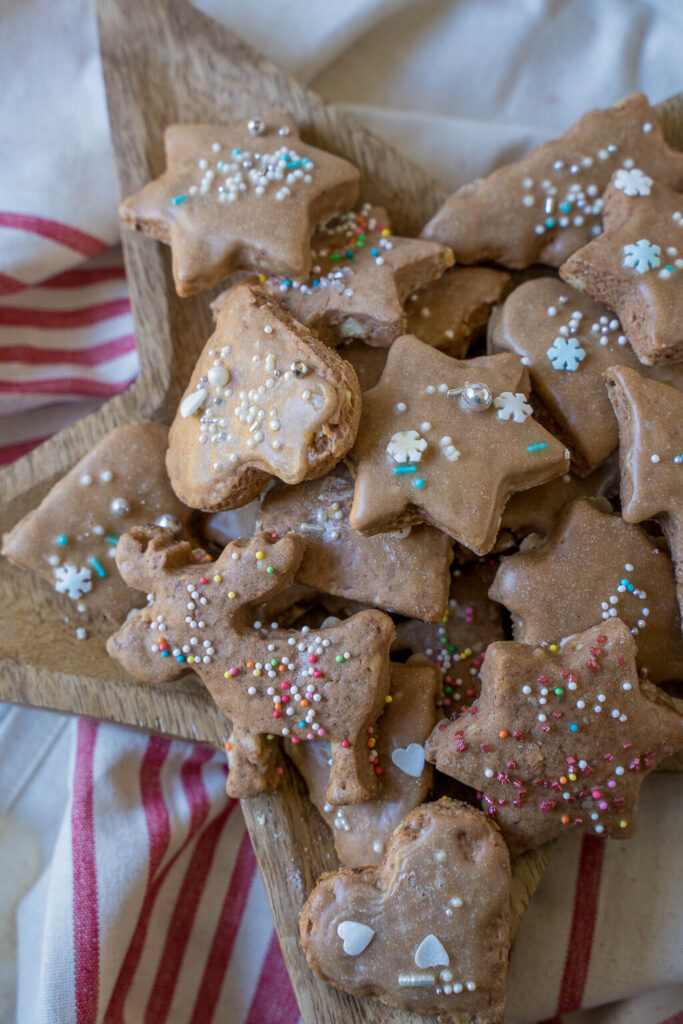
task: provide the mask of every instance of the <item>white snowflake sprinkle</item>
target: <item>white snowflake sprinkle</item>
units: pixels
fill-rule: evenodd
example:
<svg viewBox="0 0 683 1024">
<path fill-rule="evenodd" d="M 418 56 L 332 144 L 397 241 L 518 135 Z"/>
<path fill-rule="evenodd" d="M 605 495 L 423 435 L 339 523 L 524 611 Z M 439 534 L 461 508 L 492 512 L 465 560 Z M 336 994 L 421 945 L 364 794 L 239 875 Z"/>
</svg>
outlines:
<svg viewBox="0 0 683 1024">
<path fill-rule="evenodd" d="M 563 337 L 559 336 L 554 339 L 551 347 L 547 351 L 547 356 L 555 370 L 561 370 L 576 371 L 580 363 L 585 359 L 586 353 L 575 337 Z"/>
<path fill-rule="evenodd" d="M 63 593 L 73 600 L 77 600 L 83 595 L 91 591 L 92 587 L 92 574 L 89 568 L 84 567 L 79 569 L 73 563 L 66 563 L 54 569 L 55 579 L 55 591 Z"/>
<path fill-rule="evenodd" d="M 503 420 L 508 420 L 512 418 L 514 422 L 521 423 L 532 413 L 532 408 L 526 401 L 526 396 L 522 393 L 513 393 L 506 390 L 496 397 L 493 404 L 498 410 L 498 417 Z"/>
<path fill-rule="evenodd" d="M 638 273 L 643 274 L 651 269 L 657 269 L 660 265 L 660 257 L 661 251 L 659 246 L 650 242 L 646 239 L 641 239 L 634 243 L 628 244 L 623 247 L 623 267 L 632 268 Z"/>
<path fill-rule="evenodd" d="M 635 168 L 630 169 L 620 168 L 617 172 L 614 179 L 614 187 L 624 192 L 625 196 L 649 196 L 651 191 L 652 179 L 639 169 Z"/>
<path fill-rule="evenodd" d="M 408 430 L 396 433 L 391 437 L 386 450 L 397 463 L 416 463 L 420 461 L 428 443 L 416 430 Z"/>
</svg>

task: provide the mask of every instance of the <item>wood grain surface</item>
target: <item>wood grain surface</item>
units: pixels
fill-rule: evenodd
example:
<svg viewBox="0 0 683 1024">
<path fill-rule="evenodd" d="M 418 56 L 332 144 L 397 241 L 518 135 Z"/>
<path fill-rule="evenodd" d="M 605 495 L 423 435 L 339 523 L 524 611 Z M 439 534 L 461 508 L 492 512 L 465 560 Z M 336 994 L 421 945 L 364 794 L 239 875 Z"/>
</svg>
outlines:
<svg viewBox="0 0 683 1024">
<path fill-rule="evenodd" d="M 182 0 L 97 0 L 100 40 L 121 195 L 130 194 L 163 169 L 162 134 L 167 123 L 199 121 L 228 122 L 276 108 L 291 110 L 306 140 L 348 158 L 362 170 L 362 197 L 388 206 L 397 232 L 416 233 L 444 199 L 444 191 L 423 172 L 350 118 L 332 107 Z M 98 619 L 75 614 L 72 602 L 51 590 L 43 581 L 4 562 L 0 566 L 0 699 L 89 716 L 214 745 L 222 745 L 230 727 L 211 702 L 202 684 L 191 674 L 167 686 L 148 686 L 131 681 L 104 653 L 104 642 L 112 627 Z M 36 505 L 59 478 L 112 427 L 145 417 L 169 424 L 195 360 L 211 330 L 208 294 L 180 300 L 173 289 L 168 248 L 127 233 L 124 249 L 142 371 L 131 388 L 0 473 L 0 532 L 4 532 Z M 404 1024 L 421 1019 L 366 1000 L 355 1000 L 317 981 L 308 969 L 298 942 L 298 911 L 317 875 L 337 865 L 330 834 L 309 802 L 297 773 L 288 765 L 281 792 L 242 804 L 305 1024 Z M 513 872 L 513 918 L 517 923 L 535 889 L 549 855 L 546 848 L 518 859 Z M 683 147 L 683 104 L 678 96 L 657 109 L 670 141 Z M 76 625 L 87 625 L 88 641 L 76 640 Z"/>
</svg>

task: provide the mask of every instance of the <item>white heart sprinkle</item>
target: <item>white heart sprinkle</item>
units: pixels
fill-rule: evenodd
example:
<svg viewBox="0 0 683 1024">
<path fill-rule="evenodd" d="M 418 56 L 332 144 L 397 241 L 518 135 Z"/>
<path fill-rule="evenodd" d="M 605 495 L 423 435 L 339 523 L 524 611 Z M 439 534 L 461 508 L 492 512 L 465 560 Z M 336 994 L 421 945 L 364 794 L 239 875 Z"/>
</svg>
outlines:
<svg viewBox="0 0 683 1024">
<path fill-rule="evenodd" d="M 350 920 L 344 920 L 338 925 L 337 932 L 338 936 L 343 940 L 343 949 L 346 954 L 350 956 L 357 956 L 365 950 L 375 935 L 375 931 L 370 927 L 362 923 Z"/>
<path fill-rule="evenodd" d="M 392 752 L 391 757 L 392 761 L 400 770 L 409 775 L 415 777 L 419 777 L 423 769 L 425 760 L 424 749 L 422 745 L 417 743 L 411 743 L 405 748 L 395 748 Z"/>
<path fill-rule="evenodd" d="M 433 934 L 429 934 L 422 941 L 416 950 L 414 958 L 417 966 L 422 969 L 429 968 L 442 965 L 449 966 L 449 956 L 440 940 Z"/>
<path fill-rule="evenodd" d="M 183 418 L 188 418 L 198 411 L 202 406 L 206 400 L 207 396 L 207 390 L 200 388 L 191 393 L 184 398 L 180 406 L 180 413 Z"/>
</svg>

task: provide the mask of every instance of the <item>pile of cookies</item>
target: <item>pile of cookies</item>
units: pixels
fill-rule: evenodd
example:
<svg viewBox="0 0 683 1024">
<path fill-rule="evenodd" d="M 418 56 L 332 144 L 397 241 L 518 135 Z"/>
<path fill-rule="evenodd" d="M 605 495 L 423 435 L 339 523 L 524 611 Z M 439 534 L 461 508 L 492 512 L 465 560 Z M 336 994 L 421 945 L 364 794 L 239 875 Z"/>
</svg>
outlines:
<svg viewBox="0 0 683 1024">
<path fill-rule="evenodd" d="M 175 125 L 166 130 L 167 171 L 121 205 L 122 223 L 171 245 L 174 281 L 181 297 L 223 285 L 211 304 L 216 326 L 199 357 L 170 427 L 138 422 L 109 433 L 3 540 L 6 558 L 39 574 L 78 609 L 106 614 L 117 626 L 106 648 L 135 679 L 160 685 L 193 670 L 230 721 L 228 793 L 246 799 L 279 786 L 283 753 L 294 761 L 332 834 L 343 868 L 321 877 L 302 909 L 300 939 L 313 972 L 333 985 L 454 1024 L 502 1022 L 509 942 L 510 857 L 569 833 L 626 839 L 635 829 L 639 788 L 646 774 L 683 747 L 683 720 L 673 698 L 683 670 L 683 157 L 667 145 L 645 96 L 582 117 L 565 135 L 450 197 L 417 239 L 394 236 L 387 210 L 359 202 L 359 171 L 347 161 L 303 143 L 289 114 L 270 113 L 233 126 Z"/>
</svg>

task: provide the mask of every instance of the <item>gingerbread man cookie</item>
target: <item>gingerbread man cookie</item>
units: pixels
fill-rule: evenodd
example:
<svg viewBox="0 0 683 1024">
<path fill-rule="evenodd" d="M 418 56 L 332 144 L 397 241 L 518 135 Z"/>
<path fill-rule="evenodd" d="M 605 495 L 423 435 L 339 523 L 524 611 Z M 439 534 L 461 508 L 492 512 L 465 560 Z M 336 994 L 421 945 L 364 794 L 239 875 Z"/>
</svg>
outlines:
<svg viewBox="0 0 683 1024">
<path fill-rule="evenodd" d="M 457 361 L 408 334 L 393 343 L 380 383 L 365 395 L 357 440 L 348 460 L 357 478 L 350 520 L 353 528 L 368 535 L 399 528 L 421 520 L 430 522 L 473 551 L 483 555 L 493 548 L 505 503 L 513 492 L 544 482 L 568 469 L 568 451 L 531 417 L 532 410 L 527 400 L 529 385 L 527 372 L 516 357 L 507 354 Z"/>
<path fill-rule="evenodd" d="M 351 366 L 313 336 L 260 290 L 242 284 L 233 290 L 196 365 L 170 431 L 167 465 L 171 482 L 180 499 L 192 507 L 212 511 L 244 505 L 261 493 L 274 476 L 290 484 L 324 475 L 343 457 L 355 438 L 360 412 L 360 388 Z"/>
<path fill-rule="evenodd" d="M 683 617 L 683 393 L 662 383 L 646 379 L 628 367 L 615 366 L 605 374 L 608 393 L 619 423 L 622 515 L 627 522 L 638 522 L 655 517 L 660 519 L 668 540 L 675 565 L 679 605 Z"/>
<path fill-rule="evenodd" d="M 179 295 L 186 296 L 212 287 L 240 269 L 289 275 L 307 275 L 310 262 L 310 239 L 316 226 L 352 207 L 358 196 L 359 172 L 350 162 L 304 143 L 290 114 L 275 112 L 230 126 L 176 124 L 166 128 L 164 140 L 167 171 L 120 204 L 119 213 L 123 226 L 143 232 L 172 247 L 174 281 Z"/>
<path fill-rule="evenodd" d="M 168 479 L 164 463 L 168 432 L 162 425 L 145 421 L 119 427 L 110 432 L 51 489 L 38 507 L 31 511 L 3 537 L 2 554 L 15 564 L 31 570 L 44 578 L 53 589 L 74 601 L 80 611 L 89 610 L 104 614 L 114 622 L 121 622 L 131 609 L 144 603 L 141 595 L 128 587 L 118 572 L 114 559 L 120 535 L 135 525 L 155 522 L 169 528 L 178 537 L 188 537 L 187 527 L 193 513 L 176 498 Z"/>
<path fill-rule="evenodd" d="M 327 593 L 362 602 L 404 615 L 430 621 L 440 621 L 445 611 L 450 581 L 449 566 L 452 559 L 452 544 L 447 536 L 432 527 L 421 525 L 395 533 L 385 533 L 366 538 L 351 528 L 348 518 L 354 491 L 353 481 L 345 469 L 338 467 L 332 475 L 291 488 L 273 489 L 264 496 L 258 520 L 258 529 L 282 535 L 291 532 L 299 533 L 306 542 L 305 553 L 297 574 L 298 581 Z"/>
<path fill-rule="evenodd" d="M 538 262 L 558 266 L 601 231 L 602 195 L 615 170 L 638 168 L 673 188 L 683 188 L 683 155 L 667 146 L 653 110 L 644 95 L 635 94 L 608 108 L 589 112 L 558 139 L 541 144 L 522 159 L 454 192 L 424 230 L 423 237 L 451 246 L 458 264 L 491 260 L 512 268 L 524 268 Z"/>
<path fill-rule="evenodd" d="M 311 242 L 311 274 L 303 279 L 292 276 L 262 276 L 263 288 L 322 340 L 333 346 L 352 339 L 359 339 L 371 346 L 388 347 L 405 329 L 404 301 L 410 293 L 439 277 L 453 262 L 452 251 L 437 243 L 391 235 L 386 209 L 365 204 L 359 212 L 350 211 L 318 229 Z M 219 309 L 224 297 L 220 296 L 212 305 L 213 310 Z"/>
<path fill-rule="evenodd" d="M 148 594 L 148 606 L 134 613 L 107 642 L 107 649 L 135 678 L 154 683 L 170 682 L 191 668 L 200 675 L 220 711 L 233 721 L 232 765 L 227 790 L 234 797 L 250 797 L 277 784 L 277 747 L 272 738 L 280 735 L 292 744 L 324 738 L 331 743 L 332 769 L 327 798 L 332 805 L 360 802 L 373 795 L 378 784 L 364 739 L 382 710 L 389 687 L 389 647 L 394 635 L 392 621 L 380 611 L 366 611 L 332 628 L 316 632 L 269 629 L 253 617 L 254 606 L 292 584 L 303 553 L 303 542 L 295 535 L 274 541 L 265 534 L 231 543 L 210 567 L 192 564 L 190 544 L 175 542 L 170 533 L 157 527 L 135 528 L 118 542 L 117 563 L 125 581 Z"/>
<path fill-rule="evenodd" d="M 604 388 L 602 373 L 615 362 L 634 367 L 639 365 L 618 320 L 603 306 L 554 278 L 544 277 L 526 282 L 512 292 L 501 307 L 493 313 L 489 327 L 489 345 L 492 352 L 509 351 L 517 353 L 528 368 L 534 393 L 542 407 L 536 414 L 571 450 L 574 470 L 581 475 L 586 475 L 602 464 L 618 444 L 617 424 Z M 683 388 L 683 366 L 668 365 L 651 371 L 656 375 L 663 371 L 665 378 Z"/>
<path fill-rule="evenodd" d="M 637 166 L 616 173 L 604 195 L 604 234 L 572 255 L 560 268 L 562 279 L 613 309 L 624 325 L 624 332 L 640 361 L 647 366 L 669 361 L 683 361 L 683 223 L 683 196 Z"/>
<path fill-rule="evenodd" d="M 672 563 L 666 550 L 660 549 L 639 527 L 628 523 L 604 508 L 602 503 L 583 499 L 568 504 L 562 509 L 550 534 L 537 546 L 503 558 L 490 592 L 491 597 L 505 605 L 512 614 L 515 639 L 526 643 L 555 642 L 617 616 L 630 628 L 637 644 L 637 662 L 642 673 L 653 683 L 683 680 L 683 645 Z"/>
<path fill-rule="evenodd" d="M 445 798 L 435 803 L 422 805 L 407 816 L 391 837 L 381 865 L 354 870 L 347 868 L 322 876 L 303 907 L 300 923 L 301 942 L 310 967 L 318 977 L 353 994 L 373 996 L 390 1005 L 430 1016 L 451 1024 L 502 1024 L 509 943 L 510 863 L 504 841 L 482 813 L 458 801 Z"/>
<path fill-rule="evenodd" d="M 440 675 L 434 666 L 421 664 L 401 664 L 391 663 L 391 688 L 384 711 L 371 731 L 367 742 L 374 756 L 375 769 L 379 774 L 379 792 L 373 800 L 350 806 L 333 808 L 325 798 L 330 772 L 330 749 L 325 743 L 288 745 L 286 751 L 306 781 L 311 799 L 331 829 L 339 859 L 348 867 L 362 867 L 380 862 L 389 837 L 407 813 L 426 799 L 432 787 L 432 769 L 425 763 L 424 744 L 437 721 L 436 699 L 440 685 Z"/>
<path fill-rule="evenodd" d="M 455 358 L 461 359 L 465 357 L 471 344 L 484 333 L 492 307 L 501 300 L 511 284 L 511 276 L 502 271 L 484 267 L 460 267 L 445 273 L 442 277 L 411 295 L 406 303 L 407 324 L 406 331 Z"/>
<path fill-rule="evenodd" d="M 568 639 L 559 649 L 554 645 L 535 646 L 510 642 L 494 643 L 488 649 L 482 675 L 482 690 L 476 713 L 437 725 L 427 745 L 427 757 L 443 772 L 478 790 L 482 805 L 496 821 L 513 851 L 539 846 L 567 830 L 618 838 L 628 837 L 635 829 L 638 794 L 644 777 L 663 759 L 683 747 L 683 719 L 666 696 L 649 682 L 639 680 L 635 662 L 635 642 L 628 627 L 617 618 Z"/>
</svg>

